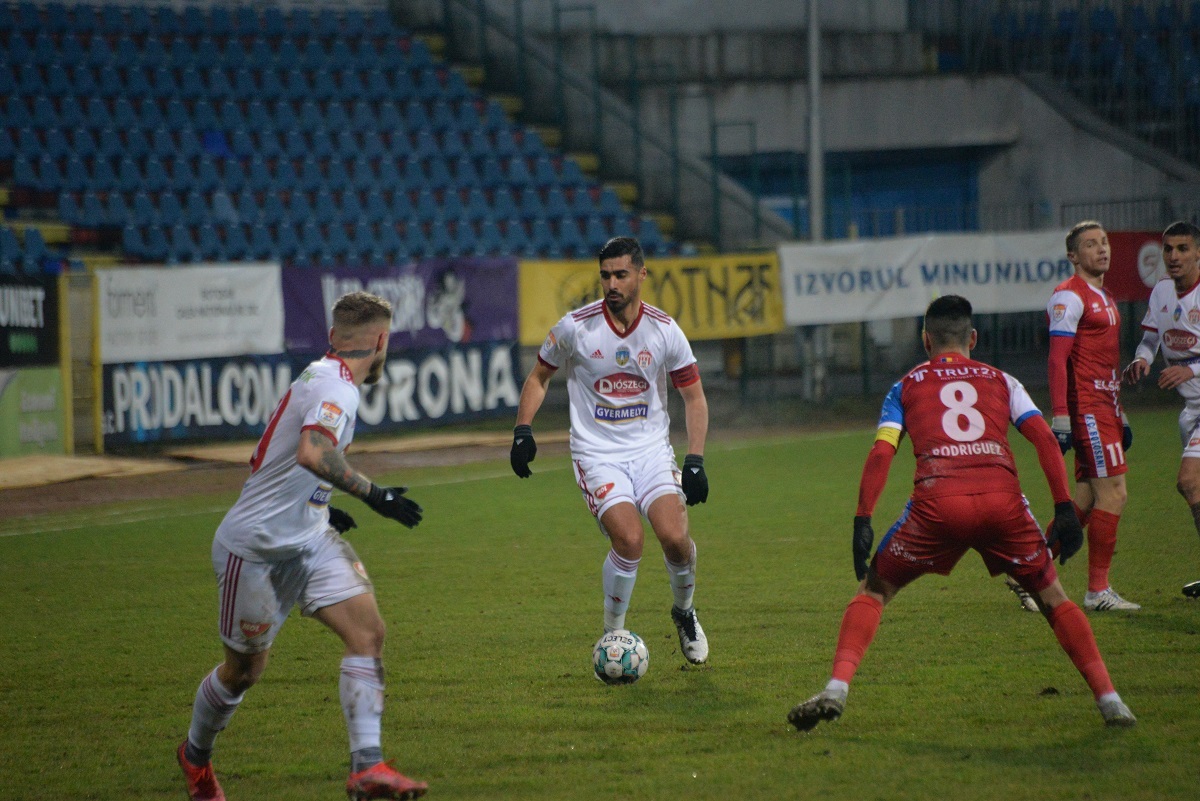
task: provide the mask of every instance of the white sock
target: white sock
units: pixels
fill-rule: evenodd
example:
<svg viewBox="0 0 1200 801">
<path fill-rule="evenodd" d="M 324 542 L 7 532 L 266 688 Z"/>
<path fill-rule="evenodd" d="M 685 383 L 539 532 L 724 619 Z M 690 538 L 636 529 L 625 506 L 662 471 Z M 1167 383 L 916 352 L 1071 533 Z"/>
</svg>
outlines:
<svg viewBox="0 0 1200 801">
<path fill-rule="evenodd" d="M 339 686 L 340 699 L 349 734 L 350 751 L 355 752 L 365 748 L 378 748 L 381 743 L 381 721 L 384 703 L 384 675 L 382 659 L 370 657 L 344 657 L 341 663 Z"/>
<path fill-rule="evenodd" d="M 693 541 L 691 548 L 691 555 L 689 560 L 682 564 L 673 563 L 664 555 L 664 560 L 674 598 L 674 606 L 683 612 L 692 609 L 696 569 L 696 547 Z"/>
<path fill-rule="evenodd" d="M 1097 704 L 1104 703 L 1110 701 L 1115 701 L 1120 702 L 1121 700 L 1119 695 L 1116 691 L 1109 693 L 1105 693 L 1096 699 Z"/>
<path fill-rule="evenodd" d="M 244 693 L 237 695 L 232 694 L 217 677 L 217 669 L 213 669 L 200 684 L 195 697 L 192 720 L 187 738 L 194 748 L 206 752 L 211 752 L 218 733 L 224 729 L 244 697 Z"/>
<path fill-rule="evenodd" d="M 848 693 L 849 685 L 847 682 L 835 679 L 830 679 L 825 689 L 828 692 L 836 694 L 841 694 Z"/>
<path fill-rule="evenodd" d="M 602 571 L 604 595 L 604 628 L 606 632 L 625 628 L 625 617 L 636 580 L 638 565 L 641 559 L 627 560 L 611 549 L 604 562 Z"/>
</svg>

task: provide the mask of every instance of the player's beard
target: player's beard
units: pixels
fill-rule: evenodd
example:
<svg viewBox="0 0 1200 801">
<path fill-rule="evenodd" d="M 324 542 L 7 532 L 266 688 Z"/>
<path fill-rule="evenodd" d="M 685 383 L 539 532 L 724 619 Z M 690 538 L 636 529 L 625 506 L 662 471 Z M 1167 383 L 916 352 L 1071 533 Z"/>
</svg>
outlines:
<svg viewBox="0 0 1200 801">
<path fill-rule="evenodd" d="M 610 293 L 605 296 L 605 303 L 611 315 L 619 315 L 630 303 L 633 298 L 617 293 Z"/>
<path fill-rule="evenodd" d="M 368 374 L 364 380 L 364 384 L 369 385 L 374 385 L 380 380 L 386 361 L 386 352 L 381 352 L 371 364 Z"/>
</svg>

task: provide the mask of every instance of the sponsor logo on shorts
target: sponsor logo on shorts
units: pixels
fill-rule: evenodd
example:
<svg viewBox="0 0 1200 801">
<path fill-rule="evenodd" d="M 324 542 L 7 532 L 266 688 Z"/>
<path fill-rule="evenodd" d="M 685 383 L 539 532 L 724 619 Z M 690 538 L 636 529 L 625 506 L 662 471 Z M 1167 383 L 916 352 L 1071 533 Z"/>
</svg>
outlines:
<svg viewBox="0 0 1200 801">
<path fill-rule="evenodd" d="M 1066 304 L 1055 304 L 1052 309 L 1052 317 L 1055 322 L 1059 322 L 1064 318 L 1066 310 Z"/>
<path fill-rule="evenodd" d="M 992 441 L 983 441 L 973 443 L 944 445 L 933 449 L 930 455 L 941 457 L 947 457 L 977 455 L 992 455 L 999 456 L 1003 454 L 1003 450 L 999 443 Z"/>
<path fill-rule="evenodd" d="M 616 407 L 596 404 L 593 418 L 601 422 L 620 423 L 648 417 L 648 403 L 639 403 L 625 406 Z"/>
<path fill-rule="evenodd" d="M 353 568 L 364 580 L 369 580 L 369 577 L 365 569 L 365 567 L 361 561 L 355 561 L 353 564 Z"/>
<path fill-rule="evenodd" d="M 631 353 L 627 347 L 620 347 L 616 352 L 615 357 L 617 365 L 623 368 L 630 361 Z"/>
<path fill-rule="evenodd" d="M 239 627 L 244 637 L 251 639 L 258 637 L 266 633 L 272 625 L 268 622 L 255 622 L 244 620 L 239 621 Z"/>
<path fill-rule="evenodd" d="M 605 396 L 619 398 L 634 397 L 642 394 L 649 389 L 649 384 L 642 376 L 626 373 L 618 373 L 599 378 L 594 384 L 595 391 Z"/>
<path fill-rule="evenodd" d="M 1170 329 L 1163 333 L 1162 341 L 1165 346 L 1174 350 L 1180 351 L 1189 350 L 1197 345 L 1198 339 L 1196 335 L 1189 331 L 1178 329 Z"/>
<path fill-rule="evenodd" d="M 317 415 L 317 421 L 320 425 L 331 428 L 335 428 L 340 422 L 344 414 L 343 410 L 338 406 L 331 402 L 322 402 L 320 409 Z"/>
<path fill-rule="evenodd" d="M 332 487 L 319 486 L 313 493 L 308 502 L 311 505 L 318 507 L 328 505 L 331 499 L 332 491 Z"/>
<path fill-rule="evenodd" d="M 594 497 L 599 500 L 603 500 L 606 496 L 614 487 L 614 483 L 609 483 L 597 488 L 593 492 Z"/>
<path fill-rule="evenodd" d="M 648 350 L 644 349 L 637 355 L 637 361 L 640 367 L 644 368 L 648 368 L 652 362 L 653 356 Z"/>
</svg>

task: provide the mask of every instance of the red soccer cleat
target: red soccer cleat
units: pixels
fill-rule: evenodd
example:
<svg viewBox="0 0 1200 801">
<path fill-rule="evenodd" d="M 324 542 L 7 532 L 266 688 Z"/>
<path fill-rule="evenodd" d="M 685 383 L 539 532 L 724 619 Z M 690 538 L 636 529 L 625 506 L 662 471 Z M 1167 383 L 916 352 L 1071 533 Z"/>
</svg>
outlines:
<svg viewBox="0 0 1200 801">
<path fill-rule="evenodd" d="M 375 765 L 357 773 L 352 773 L 347 780 L 346 791 L 351 801 L 363 801 L 367 799 L 391 799 L 395 801 L 402 801 L 419 798 L 426 793 L 428 786 L 425 782 L 413 781 L 395 770 L 390 760 Z"/>
<path fill-rule="evenodd" d="M 187 782 L 190 801 L 227 801 L 213 770 L 211 761 L 200 767 L 192 765 L 186 758 L 185 754 L 186 740 L 177 749 L 177 758 Z"/>
</svg>

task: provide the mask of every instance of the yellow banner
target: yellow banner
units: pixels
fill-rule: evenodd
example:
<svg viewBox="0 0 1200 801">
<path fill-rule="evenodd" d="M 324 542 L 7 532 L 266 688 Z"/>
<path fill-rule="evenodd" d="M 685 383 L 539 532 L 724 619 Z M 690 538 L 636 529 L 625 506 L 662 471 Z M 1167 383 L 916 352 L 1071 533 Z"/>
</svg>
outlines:
<svg viewBox="0 0 1200 801">
<path fill-rule="evenodd" d="M 777 253 L 735 254 L 664 259 L 646 259 L 647 278 L 642 285 L 641 299 L 673 316 L 690 339 L 698 340 L 746 337 L 777 333 L 785 328 Z M 568 312 L 602 297 L 598 262 L 590 261 L 522 261 L 519 266 L 520 342 L 524 345 L 540 345 L 551 327 Z"/>
</svg>

